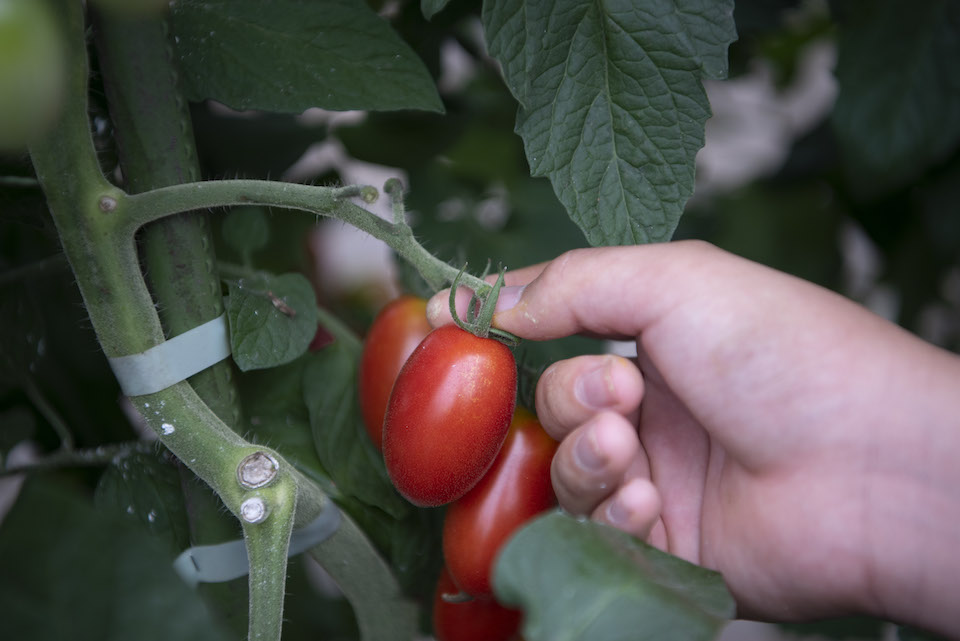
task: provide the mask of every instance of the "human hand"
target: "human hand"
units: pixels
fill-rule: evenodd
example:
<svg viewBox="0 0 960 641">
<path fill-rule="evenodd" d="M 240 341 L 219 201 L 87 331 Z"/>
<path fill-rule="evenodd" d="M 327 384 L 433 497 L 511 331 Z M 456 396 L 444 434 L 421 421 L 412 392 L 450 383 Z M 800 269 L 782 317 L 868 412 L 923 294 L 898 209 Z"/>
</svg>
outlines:
<svg viewBox="0 0 960 641">
<path fill-rule="evenodd" d="M 546 264 L 508 273 L 494 325 L 526 339 L 546 340 L 578 333 L 637 340 L 637 365 L 615 356 L 584 356 L 554 364 L 543 375 L 537 390 L 537 413 L 544 427 L 561 442 L 552 470 L 554 486 L 563 508 L 624 529 L 671 553 L 722 572 L 743 615 L 780 620 L 798 620 L 850 612 L 874 613 L 934 625 L 953 610 L 941 581 L 957 581 L 919 570 L 921 557 L 959 572 L 949 535 L 957 541 L 959 517 L 918 543 L 918 525 L 929 521 L 930 506 L 960 517 L 957 502 L 938 501 L 938 489 L 957 487 L 960 440 L 947 417 L 956 416 L 955 387 L 960 381 L 959 359 L 930 346 L 836 294 L 695 241 L 660 245 L 576 250 Z M 449 322 L 445 292 L 439 293 L 427 307 L 432 324 Z M 923 605 L 905 606 L 904 587 L 925 594 Z M 458 297 L 458 309 L 464 310 L 468 297 Z"/>
</svg>

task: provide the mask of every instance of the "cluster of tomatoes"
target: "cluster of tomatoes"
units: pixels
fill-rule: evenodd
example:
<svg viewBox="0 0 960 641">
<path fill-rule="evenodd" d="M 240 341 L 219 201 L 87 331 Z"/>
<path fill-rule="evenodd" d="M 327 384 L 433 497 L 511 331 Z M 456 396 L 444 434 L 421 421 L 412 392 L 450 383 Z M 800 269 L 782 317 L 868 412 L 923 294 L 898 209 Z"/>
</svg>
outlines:
<svg viewBox="0 0 960 641">
<path fill-rule="evenodd" d="M 550 463 L 558 446 L 529 411 L 516 407 L 517 369 L 511 350 L 495 339 L 478 337 L 451 324 L 432 331 L 426 319 L 426 301 L 406 295 L 388 304 L 376 318 L 367 335 L 360 365 L 359 391 L 365 424 L 372 440 L 382 452 L 389 476 L 399 492 L 418 506 L 448 505 L 443 524 L 443 551 L 445 566 L 437 585 L 434 601 L 434 633 L 439 641 L 505 641 L 516 634 L 520 624 L 520 612 L 503 607 L 494 600 L 490 576 L 497 552 L 517 527 L 556 504 L 550 478 Z"/>
</svg>

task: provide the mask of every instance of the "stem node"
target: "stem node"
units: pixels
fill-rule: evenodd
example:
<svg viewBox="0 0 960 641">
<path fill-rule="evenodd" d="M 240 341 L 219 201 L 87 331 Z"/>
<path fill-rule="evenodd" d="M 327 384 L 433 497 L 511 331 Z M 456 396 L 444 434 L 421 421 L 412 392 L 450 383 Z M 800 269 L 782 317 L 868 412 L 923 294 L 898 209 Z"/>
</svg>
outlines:
<svg viewBox="0 0 960 641">
<path fill-rule="evenodd" d="M 266 520 L 269 515 L 269 505 L 261 498 L 256 496 L 245 499 L 240 506 L 240 517 L 247 523 L 254 524 L 261 523 Z"/>
<path fill-rule="evenodd" d="M 267 486 L 276 478 L 279 470 L 279 465 L 276 459 L 266 452 L 259 451 L 245 457 L 240 463 L 237 470 L 237 477 L 241 486 L 248 489 L 255 489 Z"/>
</svg>

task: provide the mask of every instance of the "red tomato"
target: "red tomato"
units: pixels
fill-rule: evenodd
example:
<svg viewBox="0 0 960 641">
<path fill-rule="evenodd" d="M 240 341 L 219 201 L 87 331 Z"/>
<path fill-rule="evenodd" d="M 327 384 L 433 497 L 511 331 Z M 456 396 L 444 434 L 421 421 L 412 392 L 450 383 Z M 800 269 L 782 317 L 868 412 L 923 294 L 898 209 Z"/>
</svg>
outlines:
<svg viewBox="0 0 960 641">
<path fill-rule="evenodd" d="M 358 394 L 365 426 L 376 448 L 381 451 L 384 417 L 390 393 L 397 376 L 407 359 L 421 341 L 430 333 L 431 329 L 426 317 L 426 300 L 412 296 L 402 296 L 387 304 L 379 313 L 368 331 L 360 361 Z"/>
<path fill-rule="evenodd" d="M 505 608 L 492 599 L 478 599 L 457 603 L 451 603 L 442 599 L 443 594 L 455 595 L 459 592 L 445 568 L 438 582 L 434 597 L 433 620 L 434 635 L 438 641 L 505 641 L 512 638 L 519 629 L 522 617 L 522 611 Z"/>
<path fill-rule="evenodd" d="M 559 444 L 543 430 L 533 413 L 518 407 L 504 445 L 490 469 L 471 491 L 448 507 L 443 526 L 443 547 L 445 562 L 454 581 L 464 592 L 476 596 L 492 595 L 491 574 L 496 555 L 509 536 L 525 522 L 557 504 L 551 481 L 550 465 Z"/>
<path fill-rule="evenodd" d="M 399 374 L 389 400 L 383 430 L 383 451 L 387 472 L 398 491 L 415 505 L 439 506 L 460 498 L 476 484 L 491 465 L 505 439 L 515 405 L 517 376 L 515 362 L 510 349 L 495 339 L 480 338 L 451 324 L 434 330 L 420 343 Z"/>
</svg>

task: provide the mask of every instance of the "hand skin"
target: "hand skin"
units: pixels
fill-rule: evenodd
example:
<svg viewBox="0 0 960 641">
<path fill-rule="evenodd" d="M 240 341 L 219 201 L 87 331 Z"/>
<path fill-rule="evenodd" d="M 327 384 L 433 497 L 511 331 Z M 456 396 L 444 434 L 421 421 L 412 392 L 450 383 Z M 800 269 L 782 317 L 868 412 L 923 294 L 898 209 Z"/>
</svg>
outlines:
<svg viewBox="0 0 960 641">
<path fill-rule="evenodd" d="M 543 375 L 537 389 L 537 413 L 543 425 L 561 444 L 552 466 L 553 483 L 562 507 L 632 533 L 675 555 L 722 572 L 743 617 L 790 622 L 861 612 L 960 638 L 957 599 L 960 591 L 960 360 L 957 356 L 934 347 L 834 293 L 694 240 L 657 245 L 573 250 L 548 263 L 508 273 L 494 324 L 525 339 L 548 340 L 575 334 L 637 339 L 637 363 L 611 355 L 583 356 L 553 364 Z M 427 316 L 434 325 L 450 322 L 446 291 L 430 300 Z M 458 310 L 462 313 L 470 296 L 458 291 Z"/>
</svg>

